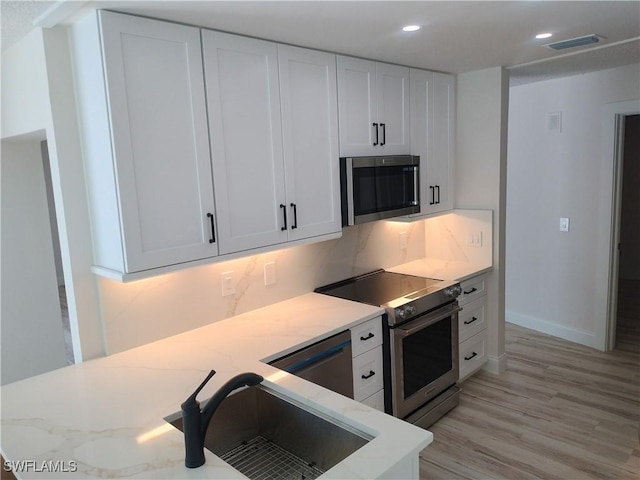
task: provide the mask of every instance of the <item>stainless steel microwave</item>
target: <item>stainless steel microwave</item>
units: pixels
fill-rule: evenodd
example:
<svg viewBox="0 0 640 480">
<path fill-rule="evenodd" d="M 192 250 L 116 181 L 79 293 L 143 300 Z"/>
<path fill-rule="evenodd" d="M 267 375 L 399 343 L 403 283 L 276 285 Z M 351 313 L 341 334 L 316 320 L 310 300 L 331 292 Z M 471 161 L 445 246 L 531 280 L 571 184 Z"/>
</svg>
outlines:
<svg viewBox="0 0 640 480">
<path fill-rule="evenodd" d="M 340 158 L 342 225 L 354 225 L 372 221 L 418 213 L 420 209 L 420 200 L 419 175 L 420 157 L 407 155 L 389 156 L 349 157 Z"/>
</svg>

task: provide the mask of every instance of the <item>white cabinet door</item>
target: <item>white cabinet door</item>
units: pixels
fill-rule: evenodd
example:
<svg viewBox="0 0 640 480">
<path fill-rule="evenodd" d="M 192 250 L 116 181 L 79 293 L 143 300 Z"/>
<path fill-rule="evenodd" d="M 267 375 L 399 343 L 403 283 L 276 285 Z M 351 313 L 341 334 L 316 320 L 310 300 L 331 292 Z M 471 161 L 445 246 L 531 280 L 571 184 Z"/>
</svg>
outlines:
<svg viewBox="0 0 640 480">
<path fill-rule="evenodd" d="M 410 149 L 410 68 L 382 63 L 376 63 L 376 69 L 378 105 L 379 143 L 377 155 L 389 155 L 410 154 Z"/>
<path fill-rule="evenodd" d="M 231 253 L 284 242 L 288 239 L 283 217 L 288 210 L 285 199 L 279 88 L 276 44 L 259 40 L 211 31 L 203 30 L 202 36 L 211 147 L 214 175 L 214 188 L 218 218 L 218 232 L 220 253 Z"/>
<path fill-rule="evenodd" d="M 411 69 L 411 153 L 421 157 L 420 169 L 421 201 L 421 215 L 435 213 L 453 208 L 453 168 L 454 114 L 454 76 L 415 69 Z"/>
<path fill-rule="evenodd" d="M 434 161 L 432 174 L 434 183 L 438 187 L 436 191 L 437 197 L 437 212 L 453 208 L 453 168 L 454 146 L 455 90 L 455 76 L 439 73 L 434 73 L 433 130 L 434 130 L 432 154 Z"/>
<path fill-rule="evenodd" d="M 339 232 L 341 227 L 337 118 L 336 55 L 289 46 L 279 45 L 278 50 L 286 188 L 286 207 L 288 211 L 289 240 L 295 240 Z"/>
<path fill-rule="evenodd" d="M 338 55 L 338 90 L 340 133 L 340 156 L 352 156 L 410 154 L 409 68 Z"/>
<path fill-rule="evenodd" d="M 209 153 L 199 30 L 195 28 L 107 12 L 99 12 L 106 86 L 120 220 L 125 272 L 133 272 L 217 255 L 217 245 L 210 241 L 212 234 L 209 214 L 215 213 L 211 179 L 212 174 Z"/>
<path fill-rule="evenodd" d="M 374 125 L 377 121 L 376 62 L 349 57 L 337 56 L 338 72 L 338 94 L 340 155 L 344 157 L 349 156 L 375 155 L 376 139 L 376 133 L 380 134 Z"/>
</svg>

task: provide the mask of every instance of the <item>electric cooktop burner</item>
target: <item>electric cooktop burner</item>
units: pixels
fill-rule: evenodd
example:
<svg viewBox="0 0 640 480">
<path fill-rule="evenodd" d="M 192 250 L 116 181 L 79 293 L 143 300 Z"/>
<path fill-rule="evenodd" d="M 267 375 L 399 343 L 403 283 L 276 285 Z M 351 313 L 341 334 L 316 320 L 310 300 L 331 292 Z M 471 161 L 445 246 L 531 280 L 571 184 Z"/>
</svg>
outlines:
<svg viewBox="0 0 640 480">
<path fill-rule="evenodd" d="M 433 308 L 454 300 L 459 293 L 454 289 L 459 288 L 458 282 L 435 279 L 378 270 L 373 272 L 338 282 L 316 289 L 316 292 L 385 308 L 389 317 L 389 324 L 394 325 L 400 321 L 407 318 L 406 312 L 402 311 L 406 306 L 411 305 L 410 314 L 421 314 Z"/>
<path fill-rule="evenodd" d="M 327 293 L 331 295 L 378 306 L 399 298 L 408 296 L 427 289 L 433 289 L 433 287 L 442 283 L 442 280 L 419 277 L 384 271 L 379 271 L 357 278 L 342 285 L 338 286 Z"/>
</svg>

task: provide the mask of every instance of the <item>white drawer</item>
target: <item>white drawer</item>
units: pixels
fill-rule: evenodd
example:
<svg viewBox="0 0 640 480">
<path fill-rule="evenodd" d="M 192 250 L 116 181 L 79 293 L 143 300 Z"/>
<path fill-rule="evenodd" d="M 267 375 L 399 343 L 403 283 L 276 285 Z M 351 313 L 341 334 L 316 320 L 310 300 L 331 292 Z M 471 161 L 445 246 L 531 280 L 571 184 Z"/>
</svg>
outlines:
<svg viewBox="0 0 640 480">
<path fill-rule="evenodd" d="M 463 308 L 458 317 L 459 331 L 459 342 L 462 342 L 477 334 L 481 331 L 486 328 L 485 314 L 486 304 L 486 296 L 484 296 L 466 304 Z"/>
<path fill-rule="evenodd" d="M 353 358 L 354 394 L 354 399 L 358 401 L 364 400 L 383 388 L 382 346 L 378 346 L 373 349 L 366 352 Z"/>
<path fill-rule="evenodd" d="M 384 390 L 380 390 L 369 397 L 361 401 L 361 403 L 380 411 L 384 412 Z"/>
<path fill-rule="evenodd" d="M 351 327 L 352 350 L 352 356 L 355 357 L 382 344 L 382 317 L 377 317 L 352 328 Z"/>
<path fill-rule="evenodd" d="M 480 275 L 461 282 L 462 294 L 458 297 L 458 301 L 460 305 L 464 305 L 482 296 L 486 295 L 485 285 L 486 275 Z"/>
<path fill-rule="evenodd" d="M 487 331 L 485 328 L 484 330 L 465 341 L 459 345 L 459 379 L 461 380 L 477 370 L 486 362 L 487 358 L 486 346 L 487 338 Z"/>
</svg>

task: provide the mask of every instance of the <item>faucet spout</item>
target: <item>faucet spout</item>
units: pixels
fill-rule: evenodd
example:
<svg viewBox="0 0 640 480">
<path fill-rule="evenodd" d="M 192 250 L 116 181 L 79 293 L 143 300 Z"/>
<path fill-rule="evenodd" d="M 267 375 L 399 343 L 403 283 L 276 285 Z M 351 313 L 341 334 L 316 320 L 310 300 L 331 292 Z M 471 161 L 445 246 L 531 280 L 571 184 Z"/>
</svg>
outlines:
<svg viewBox="0 0 640 480">
<path fill-rule="evenodd" d="M 196 399 L 197 395 L 216 372 L 213 369 L 196 390 L 187 399 L 181 406 L 183 422 L 183 430 L 185 438 L 185 465 L 189 468 L 197 468 L 205 463 L 204 450 L 204 442 L 209 425 L 214 414 L 218 407 L 229 394 L 240 387 L 257 385 L 263 381 L 263 377 L 254 373 L 249 372 L 240 374 L 227 381 L 210 399 L 201 411 L 200 404 Z"/>
</svg>

